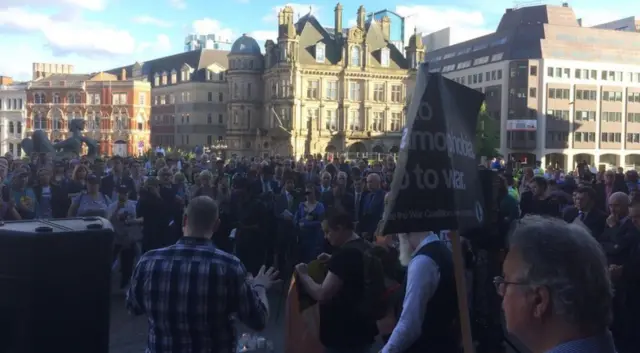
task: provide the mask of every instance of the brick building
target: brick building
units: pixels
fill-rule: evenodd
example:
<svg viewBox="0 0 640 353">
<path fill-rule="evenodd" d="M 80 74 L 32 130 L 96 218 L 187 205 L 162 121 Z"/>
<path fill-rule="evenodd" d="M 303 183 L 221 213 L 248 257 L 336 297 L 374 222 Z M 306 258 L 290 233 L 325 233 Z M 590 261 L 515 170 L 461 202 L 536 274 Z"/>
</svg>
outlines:
<svg viewBox="0 0 640 353">
<path fill-rule="evenodd" d="M 85 120 L 85 135 L 99 142 L 101 154 L 112 155 L 136 155 L 150 148 L 150 128 L 149 124 L 150 108 L 150 83 L 128 79 L 124 71 L 118 75 L 105 73 L 83 74 L 52 74 L 30 82 L 26 89 L 26 127 L 28 137 L 36 130 L 46 130 L 51 141 L 61 141 L 68 137 L 68 123 L 71 119 L 80 118 Z"/>
</svg>

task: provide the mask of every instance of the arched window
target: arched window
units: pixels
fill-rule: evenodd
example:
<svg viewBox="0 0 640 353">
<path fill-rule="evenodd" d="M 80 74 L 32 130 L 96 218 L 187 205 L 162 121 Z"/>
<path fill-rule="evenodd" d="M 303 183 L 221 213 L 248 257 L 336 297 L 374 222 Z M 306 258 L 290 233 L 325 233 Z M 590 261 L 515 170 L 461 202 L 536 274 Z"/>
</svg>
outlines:
<svg viewBox="0 0 640 353">
<path fill-rule="evenodd" d="M 21 136 L 22 132 L 22 122 L 17 122 L 17 134 L 20 134 Z"/>
<path fill-rule="evenodd" d="M 56 110 L 56 111 L 52 113 L 53 125 L 53 130 L 63 130 L 64 126 L 64 118 L 59 110 Z"/>
<path fill-rule="evenodd" d="M 34 130 L 39 130 L 46 129 L 46 120 L 42 114 L 43 113 L 37 112 L 36 111 L 34 118 Z"/>
<path fill-rule="evenodd" d="M 14 134 L 15 132 L 15 127 L 14 122 L 10 121 L 9 124 L 9 132 L 10 134 Z"/>
<path fill-rule="evenodd" d="M 351 49 L 351 66 L 360 66 L 361 64 L 361 54 L 360 47 L 358 46 L 353 46 Z"/>
</svg>

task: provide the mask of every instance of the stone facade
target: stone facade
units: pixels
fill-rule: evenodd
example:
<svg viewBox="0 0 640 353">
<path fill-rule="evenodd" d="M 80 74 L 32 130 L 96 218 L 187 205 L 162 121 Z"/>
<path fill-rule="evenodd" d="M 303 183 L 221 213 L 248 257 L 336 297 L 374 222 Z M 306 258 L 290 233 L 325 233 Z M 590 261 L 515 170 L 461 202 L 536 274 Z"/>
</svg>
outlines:
<svg viewBox="0 0 640 353">
<path fill-rule="evenodd" d="M 403 53 L 389 39 L 389 18 L 385 17 L 380 22 L 365 20 L 366 10 L 361 6 L 357 12 L 357 24 L 349 29 L 342 29 L 342 6 L 338 4 L 335 9 L 334 28 L 323 27 L 310 12 L 294 23 L 293 9 L 287 5 L 278 15 L 278 42 L 266 41 L 264 56 L 254 38 L 244 35 L 235 42 L 229 54 L 228 78 L 230 97 L 226 140 L 230 154 L 247 155 L 262 155 L 273 154 L 303 156 L 310 154 L 339 153 L 347 152 L 360 155 L 393 153 L 398 149 L 402 129 L 405 124 L 405 110 L 415 83 L 415 69 L 424 58 L 424 47 L 418 33 L 412 36 Z"/>
<path fill-rule="evenodd" d="M 8 152 L 15 157 L 20 157 L 22 153 L 20 148 L 20 144 L 25 135 L 26 105 L 26 84 L 22 83 L 15 83 L 10 80 L 4 80 L 4 82 L 0 82 L 0 154 L 3 155 Z"/>
</svg>

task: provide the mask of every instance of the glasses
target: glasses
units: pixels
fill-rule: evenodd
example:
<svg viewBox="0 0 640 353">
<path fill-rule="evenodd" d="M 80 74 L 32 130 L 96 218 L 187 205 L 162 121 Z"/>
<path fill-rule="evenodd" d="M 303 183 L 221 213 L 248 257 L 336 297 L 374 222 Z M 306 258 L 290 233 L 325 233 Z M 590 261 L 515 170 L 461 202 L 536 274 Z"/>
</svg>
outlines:
<svg viewBox="0 0 640 353">
<path fill-rule="evenodd" d="M 497 276 L 493 278 L 493 283 L 497 293 L 501 296 L 505 296 L 504 295 L 509 284 L 510 285 L 527 285 L 530 283 L 524 281 L 518 282 L 510 282 L 505 280 L 503 276 Z"/>
</svg>

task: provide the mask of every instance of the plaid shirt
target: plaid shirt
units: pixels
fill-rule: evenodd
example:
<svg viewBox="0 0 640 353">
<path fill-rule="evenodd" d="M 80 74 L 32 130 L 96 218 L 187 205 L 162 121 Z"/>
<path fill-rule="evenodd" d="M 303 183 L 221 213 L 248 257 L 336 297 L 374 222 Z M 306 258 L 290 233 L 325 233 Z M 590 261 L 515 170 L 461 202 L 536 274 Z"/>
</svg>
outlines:
<svg viewBox="0 0 640 353">
<path fill-rule="evenodd" d="M 267 324 L 267 310 L 246 280 L 247 273 L 239 259 L 214 247 L 211 241 L 198 238 L 184 237 L 172 246 L 147 252 L 141 258 L 134 271 L 126 302 L 127 309 L 133 314 L 138 315 L 147 314 L 149 323 L 148 338 L 146 353 L 189 353 L 236 352 L 236 331 L 234 327 L 232 315 L 237 314 L 238 319 L 254 330 L 262 330 Z"/>
</svg>

